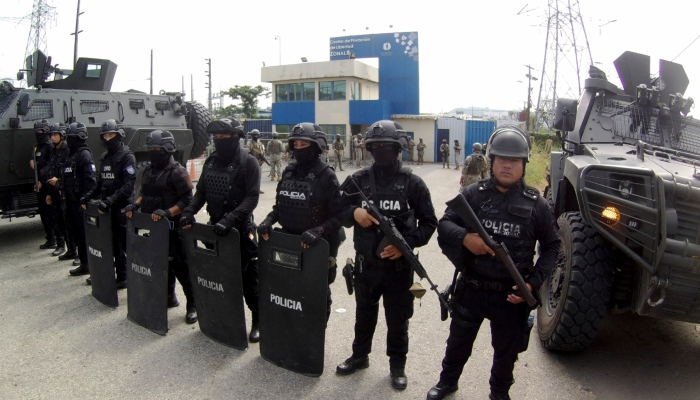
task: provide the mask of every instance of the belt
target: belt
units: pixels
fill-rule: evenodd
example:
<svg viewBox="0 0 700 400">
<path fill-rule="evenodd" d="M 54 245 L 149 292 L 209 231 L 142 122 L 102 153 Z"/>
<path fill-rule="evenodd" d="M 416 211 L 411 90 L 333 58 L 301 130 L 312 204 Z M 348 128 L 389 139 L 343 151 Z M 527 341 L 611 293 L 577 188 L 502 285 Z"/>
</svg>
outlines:
<svg viewBox="0 0 700 400">
<path fill-rule="evenodd" d="M 512 286 L 514 286 L 514 282 L 506 281 L 490 281 L 474 277 L 464 277 L 463 279 L 466 284 L 471 287 L 478 289 L 484 289 L 496 291 L 503 291 L 512 290 Z"/>
</svg>

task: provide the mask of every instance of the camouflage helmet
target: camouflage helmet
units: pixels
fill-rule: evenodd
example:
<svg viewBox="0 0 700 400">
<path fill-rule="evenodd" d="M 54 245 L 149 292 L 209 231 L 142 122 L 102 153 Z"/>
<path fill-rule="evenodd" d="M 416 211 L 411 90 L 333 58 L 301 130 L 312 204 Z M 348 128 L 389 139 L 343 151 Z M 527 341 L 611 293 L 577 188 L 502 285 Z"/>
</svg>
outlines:
<svg viewBox="0 0 700 400">
<path fill-rule="evenodd" d="M 316 124 L 307 122 L 303 122 L 294 126 L 288 138 L 288 144 L 289 148 L 293 148 L 293 140 L 307 140 L 315 144 L 318 148 L 320 152 L 327 148 L 327 136 L 320 126 Z"/>
<path fill-rule="evenodd" d="M 124 129 L 122 129 L 121 125 L 117 123 L 115 119 L 109 119 L 102 123 L 100 130 L 100 136 L 103 137 L 107 133 L 117 133 L 121 138 L 125 137 L 125 133 Z"/>
<path fill-rule="evenodd" d="M 475 142 L 472 147 L 472 150 L 476 152 L 481 152 L 483 147 L 482 146 L 480 143 L 476 142 Z"/>
<path fill-rule="evenodd" d="M 442 142 L 443 143 L 447 143 L 447 139 L 443 139 Z"/>
<path fill-rule="evenodd" d="M 391 120 L 381 120 L 372 124 L 365 133 L 366 138 L 365 141 L 365 147 L 369 150 L 371 150 L 371 144 L 380 142 L 389 143 L 394 143 L 399 145 L 400 149 L 407 149 L 408 143 L 407 133 L 400 124 Z"/>
<path fill-rule="evenodd" d="M 44 133 L 47 133 L 50 127 L 49 122 L 45 119 L 41 119 L 43 120 L 37 121 L 34 124 L 34 130 L 43 130 Z"/>
<path fill-rule="evenodd" d="M 487 157 L 492 159 L 493 157 L 498 156 L 513 158 L 520 158 L 524 159 L 526 163 L 529 162 L 530 152 L 529 143 L 526 138 L 527 136 L 522 129 L 514 125 L 507 125 L 497 129 L 490 137 L 488 142 Z"/>
<path fill-rule="evenodd" d="M 60 138 L 65 138 L 66 134 L 66 128 L 64 124 L 62 123 L 53 123 L 48 130 L 48 134 L 57 133 L 62 137 Z"/>
<path fill-rule="evenodd" d="M 273 139 L 277 139 L 278 137 L 278 133 L 276 132 L 272 132 L 272 137 Z"/>
<path fill-rule="evenodd" d="M 259 136 L 260 134 L 260 133 L 258 129 L 253 129 L 250 133 L 251 136 Z"/>
<path fill-rule="evenodd" d="M 224 134 L 228 133 L 232 134 L 236 134 L 240 137 L 244 136 L 244 131 L 242 126 L 239 121 L 234 118 L 225 117 L 211 122 L 207 125 L 206 131 L 210 134 Z"/>
<path fill-rule="evenodd" d="M 76 137 L 84 141 L 87 139 L 88 134 L 86 126 L 82 123 L 78 122 L 73 122 L 67 127 L 66 132 L 66 137 Z"/>
<path fill-rule="evenodd" d="M 173 137 L 172 133 L 166 130 L 156 130 L 149 133 L 147 139 L 145 148 L 149 149 L 154 148 L 160 148 L 164 149 L 167 153 L 174 153 L 176 149 L 174 137 Z"/>
</svg>

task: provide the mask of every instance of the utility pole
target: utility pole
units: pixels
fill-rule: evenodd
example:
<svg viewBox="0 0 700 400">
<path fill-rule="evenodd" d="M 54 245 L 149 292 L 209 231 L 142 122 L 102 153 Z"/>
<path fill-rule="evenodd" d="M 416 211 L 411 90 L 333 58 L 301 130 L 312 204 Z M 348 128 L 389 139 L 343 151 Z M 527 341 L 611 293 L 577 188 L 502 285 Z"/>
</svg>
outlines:
<svg viewBox="0 0 700 400">
<path fill-rule="evenodd" d="M 206 87 L 208 90 L 208 109 L 211 114 L 212 110 L 212 106 L 211 77 L 211 58 L 207 58 L 206 61 L 208 66 L 208 70 L 204 72 L 208 78 L 208 83 Z"/>
<path fill-rule="evenodd" d="M 278 36 L 274 37 L 276 38 L 274 39 L 278 41 L 279 49 L 279 64 L 277 65 L 281 65 L 282 44 L 282 37 L 278 35 Z"/>
<path fill-rule="evenodd" d="M 194 101 L 194 97 L 193 82 L 193 74 L 191 74 L 191 78 L 190 87 L 191 87 L 190 92 L 190 101 Z"/>
<path fill-rule="evenodd" d="M 536 70 L 529 65 L 525 65 L 526 68 L 528 68 L 528 73 L 525 75 L 528 79 L 528 91 L 526 111 L 526 128 L 528 133 L 530 133 L 531 111 L 532 102 L 531 101 L 531 89 L 532 91 L 531 84 L 532 80 L 538 81 L 538 78 L 532 76 L 532 70 Z"/>
<path fill-rule="evenodd" d="M 153 92 L 153 49 L 151 49 L 151 54 L 150 73 L 150 79 L 149 77 L 150 83 L 150 93 L 152 96 Z"/>
<path fill-rule="evenodd" d="M 82 32 L 82 30 L 79 30 L 79 18 L 83 13 L 84 12 L 80 12 L 80 0 L 78 0 L 77 3 L 76 21 L 75 30 L 75 31 L 70 34 L 75 36 L 74 45 L 74 61 L 73 68 L 74 70 L 77 63 L 78 53 L 78 34 Z"/>
</svg>

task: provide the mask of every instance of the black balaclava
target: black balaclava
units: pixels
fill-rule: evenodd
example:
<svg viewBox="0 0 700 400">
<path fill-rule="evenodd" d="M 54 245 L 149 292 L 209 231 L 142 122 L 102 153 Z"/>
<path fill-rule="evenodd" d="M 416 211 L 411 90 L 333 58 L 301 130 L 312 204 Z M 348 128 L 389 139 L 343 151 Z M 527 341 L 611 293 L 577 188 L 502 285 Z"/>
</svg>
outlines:
<svg viewBox="0 0 700 400">
<path fill-rule="evenodd" d="M 255 135 L 253 137 L 252 135 L 252 140 L 255 142 L 257 142 L 259 138 L 259 136 Z"/>
<path fill-rule="evenodd" d="M 398 158 L 399 150 L 397 145 L 393 144 L 390 146 L 371 146 L 371 152 L 373 157 L 375 161 L 374 164 L 380 169 L 390 169 L 398 164 Z"/>
<path fill-rule="evenodd" d="M 120 147 L 121 141 L 121 137 L 118 133 L 113 138 L 109 140 L 105 140 L 103 135 L 102 140 L 105 148 L 107 149 L 109 153 L 113 153 L 114 152 Z"/>
<path fill-rule="evenodd" d="M 224 164 L 229 164 L 239 147 L 240 140 L 238 135 L 232 134 L 232 138 L 220 139 L 213 139 L 217 155 L 221 159 L 216 162 L 220 162 Z"/>
<path fill-rule="evenodd" d="M 51 143 L 49 136 L 46 132 L 42 133 L 39 133 L 35 131 L 35 136 L 37 144 L 40 145 Z"/>
<path fill-rule="evenodd" d="M 86 146 L 85 140 L 80 138 L 76 136 L 66 136 L 66 141 L 71 152 L 74 152 L 75 150 L 80 148 Z"/>
<path fill-rule="evenodd" d="M 294 148 L 294 158 L 297 162 L 297 164 L 300 168 L 304 169 L 308 168 L 313 165 L 315 161 L 319 159 L 321 153 L 317 146 L 313 145 L 304 148 L 298 149 Z"/>
<path fill-rule="evenodd" d="M 158 170 L 163 169 L 169 162 L 171 158 L 171 154 L 165 151 L 165 150 L 161 148 L 156 151 L 150 150 L 149 155 L 150 161 L 153 167 Z"/>
</svg>

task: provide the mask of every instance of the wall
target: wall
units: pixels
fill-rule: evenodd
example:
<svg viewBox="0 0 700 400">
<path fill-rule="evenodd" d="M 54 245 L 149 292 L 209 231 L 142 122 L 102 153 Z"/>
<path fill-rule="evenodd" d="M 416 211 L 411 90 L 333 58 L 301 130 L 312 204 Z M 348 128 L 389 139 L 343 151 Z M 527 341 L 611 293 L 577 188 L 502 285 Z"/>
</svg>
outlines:
<svg viewBox="0 0 700 400">
<path fill-rule="evenodd" d="M 424 162 L 434 162 L 435 158 L 434 157 L 435 146 L 434 141 L 436 125 L 436 121 L 432 118 L 428 119 L 411 119 L 395 118 L 394 120 L 400 124 L 407 132 L 414 132 L 414 140 L 417 144 L 422 137 L 424 143 L 427 145 L 424 156 Z M 416 160 L 417 158 L 417 151 L 416 154 Z"/>
</svg>

